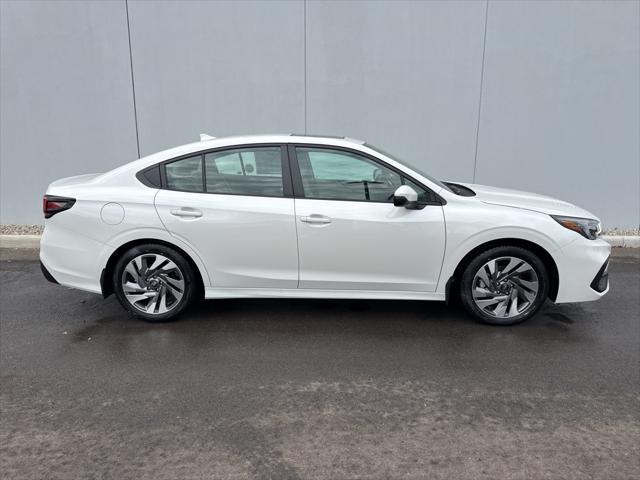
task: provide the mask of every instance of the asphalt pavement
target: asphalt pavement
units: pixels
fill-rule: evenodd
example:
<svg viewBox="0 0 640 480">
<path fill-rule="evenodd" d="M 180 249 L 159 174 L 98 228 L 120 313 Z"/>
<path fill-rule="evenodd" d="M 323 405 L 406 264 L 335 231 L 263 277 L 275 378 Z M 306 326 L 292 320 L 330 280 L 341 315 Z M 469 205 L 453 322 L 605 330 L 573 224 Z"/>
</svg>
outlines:
<svg viewBox="0 0 640 480">
<path fill-rule="evenodd" d="M 611 292 L 600 302 L 564 305 L 547 304 L 537 317 L 516 327 L 492 327 L 476 323 L 459 310 L 434 301 L 224 300 L 202 302 L 172 324 L 147 324 L 127 316 L 113 297 L 108 299 L 47 283 L 34 260 L 2 260 L 0 280 L 0 476 L 9 479 L 33 478 L 62 479 L 312 478 L 547 479 L 640 479 L 640 262 L 624 257 L 611 264 Z"/>
</svg>

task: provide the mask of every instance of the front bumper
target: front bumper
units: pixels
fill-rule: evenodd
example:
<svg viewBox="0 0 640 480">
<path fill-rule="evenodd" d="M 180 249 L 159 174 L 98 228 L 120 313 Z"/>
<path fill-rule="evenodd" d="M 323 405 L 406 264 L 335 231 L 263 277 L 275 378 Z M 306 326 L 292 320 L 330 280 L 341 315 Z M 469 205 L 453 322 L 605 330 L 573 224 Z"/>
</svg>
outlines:
<svg viewBox="0 0 640 480">
<path fill-rule="evenodd" d="M 555 252 L 554 259 L 558 268 L 559 285 L 556 303 L 580 302 L 598 300 L 609 291 L 608 270 L 608 263 L 611 250 L 611 246 L 602 239 L 590 240 L 581 237 Z"/>
<path fill-rule="evenodd" d="M 607 259 L 598 272 L 589 286 L 596 292 L 601 293 L 607 291 L 609 287 L 609 276 L 608 272 L 609 262 L 609 257 Z"/>
</svg>

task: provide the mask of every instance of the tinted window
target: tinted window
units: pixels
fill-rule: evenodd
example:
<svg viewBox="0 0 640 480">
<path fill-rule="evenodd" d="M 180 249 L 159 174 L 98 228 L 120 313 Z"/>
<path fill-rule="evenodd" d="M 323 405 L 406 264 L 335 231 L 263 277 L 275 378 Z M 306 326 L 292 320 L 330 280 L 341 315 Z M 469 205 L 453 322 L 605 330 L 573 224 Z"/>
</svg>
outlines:
<svg viewBox="0 0 640 480">
<path fill-rule="evenodd" d="M 137 173 L 136 176 L 142 183 L 150 187 L 155 188 L 160 188 L 161 184 L 160 165 L 155 165 Z"/>
<path fill-rule="evenodd" d="M 352 153 L 338 150 L 297 147 L 296 151 L 302 179 L 305 197 L 309 198 L 382 202 L 391 202 L 395 189 L 404 184 L 409 185 L 418 192 L 420 201 L 428 201 L 428 194 L 424 189 L 392 170 L 368 158 Z"/>
<path fill-rule="evenodd" d="M 166 179 L 168 188 L 176 190 L 196 192 L 203 192 L 202 155 L 186 158 L 165 164 Z"/>
<path fill-rule="evenodd" d="M 228 150 L 217 152 L 212 152 L 205 155 L 206 191 L 212 193 L 264 196 L 283 196 L 282 162 L 280 146 Z"/>
<path fill-rule="evenodd" d="M 371 144 L 365 143 L 364 145 L 369 148 L 389 158 L 410 168 L 417 173 L 423 176 L 439 186 L 445 189 L 445 190 L 452 191 L 449 186 L 435 178 L 426 173 L 420 169 L 405 161 L 401 160 L 379 148 L 372 146 Z"/>
</svg>

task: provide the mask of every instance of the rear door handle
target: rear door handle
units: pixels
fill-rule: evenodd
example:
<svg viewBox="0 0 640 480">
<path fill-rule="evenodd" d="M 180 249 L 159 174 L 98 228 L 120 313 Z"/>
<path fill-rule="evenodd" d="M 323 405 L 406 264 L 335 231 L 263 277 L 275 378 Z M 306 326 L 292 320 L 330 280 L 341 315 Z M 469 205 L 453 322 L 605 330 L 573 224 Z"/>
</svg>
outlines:
<svg viewBox="0 0 640 480">
<path fill-rule="evenodd" d="M 202 211 L 188 207 L 184 207 L 179 209 L 170 209 L 171 216 L 172 215 L 179 217 L 198 218 L 203 216 Z"/>
<path fill-rule="evenodd" d="M 303 222 L 313 224 L 327 224 L 331 223 L 331 218 L 328 217 L 323 215 L 315 214 L 313 214 L 309 216 L 302 216 L 300 220 Z"/>
</svg>

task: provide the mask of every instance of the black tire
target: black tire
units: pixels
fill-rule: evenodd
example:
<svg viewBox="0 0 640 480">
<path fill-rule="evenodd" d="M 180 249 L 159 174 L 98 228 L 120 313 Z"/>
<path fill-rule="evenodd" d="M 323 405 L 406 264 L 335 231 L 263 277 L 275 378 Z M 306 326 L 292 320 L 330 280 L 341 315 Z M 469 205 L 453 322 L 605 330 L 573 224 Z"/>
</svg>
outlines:
<svg viewBox="0 0 640 480">
<path fill-rule="evenodd" d="M 133 247 L 125 252 L 118 260 L 113 270 L 113 290 L 122 306 L 135 316 L 149 322 L 164 322 L 176 319 L 192 302 L 198 290 L 198 284 L 196 274 L 190 264 L 182 254 L 171 248 L 160 244 L 144 244 Z M 127 298 L 124 291 L 122 281 L 126 267 L 132 260 L 142 255 L 150 255 L 144 258 L 153 258 L 152 255 L 162 255 L 174 263 L 177 267 L 184 283 L 184 287 L 181 298 L 173 303 L 168 311 L 164 313 L 148 313 L 134 306 Z M 179 275 L 175 273 L 171 275 Z"/>
<path fill-rule="evenodd" d="M 544 303 L 548 295 L 549 287 L 549 277 L 544 264 L 537 255 L 522 247 L 510 246 L 503 246 L 489 249 L 480 253 L 469 262 L 462 274 L 459 291 L 461 302 L 466 311 L 478 320 L 488 324 L 497 325 L 512 325 L 520 323 L 530 318 L 537 313 Z M 487 312 L 493 307 L 482 309 L 477 305 L 473 295 L 474 285 L 474 280 L 482 267 L 492 260 L 500 259 L 505 257 L 509 257 L 526 262 L 531 266 L 537 278 L 538 288 L 532 301 L 526 303 L 521 314 L 505 317 Z M 518 288 L 523 288 L 521 283 L 504 287 L 514 289 L 518 292 Z M 503 263 L 506 260 L 498 260 Z M 517 279 L 512 282 L 517 283 Z M 480 280 L 480 285 L 484 284 Z M 527 291 L 531 296 L 531 291 Z"/>
</svg>

